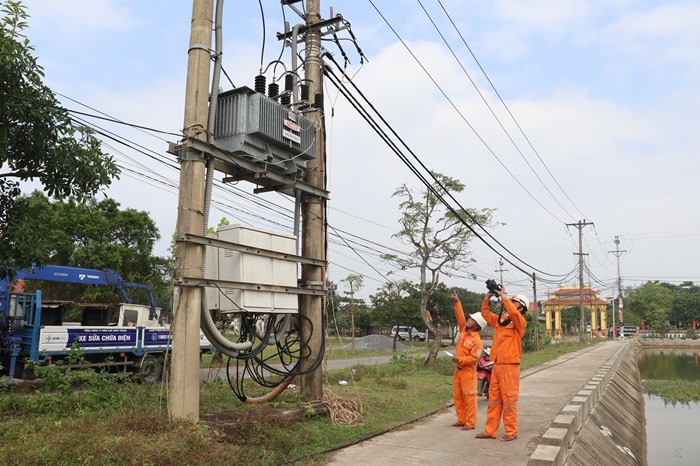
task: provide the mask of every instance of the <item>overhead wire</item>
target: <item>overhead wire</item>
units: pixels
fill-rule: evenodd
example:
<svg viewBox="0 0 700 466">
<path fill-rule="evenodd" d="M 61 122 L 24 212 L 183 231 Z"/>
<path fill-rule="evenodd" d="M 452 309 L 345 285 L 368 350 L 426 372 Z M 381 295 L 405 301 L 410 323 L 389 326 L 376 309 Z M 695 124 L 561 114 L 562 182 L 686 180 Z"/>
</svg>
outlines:
<svg viewBox="0 0 700 466">
<path fill-rule="evenodd" d="M 421 0 L 417 0 L 422 9 L 454 58 L 488 109 L 515 149 L 537 179 L 553 199 L 564 211 L 569 217 L 574 218 L 551 191 L 547 185 L 541 178 L 513 138 L 491 106 L 488 101 L 472 78 L 455 52 L 429 13 L 424 6 Z"/>
<path fill-rule="evenodd" d="M 441 0 L 437 0 L 455 30 L 468 50 L 492 88 L 509 115 L 520 132 L 549 174 L 552 179 L 569 201 L 580 214 L 584 218 L 588 218 L 573 201 L 553 174 L 536 149 L 526 134 L 497 89 L 468 44 L 461 32 L 443 5 Z"/>
<path fill-rule="evenodd" d="M 389 146 L 404 163 L 445 206 L 481 241 L 499 256 L 503 255 L 498 251 L 466 222 L 462 216 L 443 199 L 441 194 L 436 191 L 427 180 L 407 158 L 398 147 L 371 117 L 367 111 L 357 99 L 349 91 L 330 66 L 325 66 L 324 71 L 334 85 L 339 89 L 341 93 Z M 346 78 L 353 88 L 363 99 L 380 119 L 385 126 L 418 162 L 421 167 L 432 177 L 435 182 L 459 207 L 474 223 L 502 248 L 517 260 L 534 270 L 546 275 L 553 276 L 559 276 L 542 271 L 530 265 L 521 259 L 501 243 L 472 216 L 459 203 L 452 195 L 435 177 L 431 172 L 389 124 L 351 79 Z M 524 273 L 530 275 L 526 270 L 514 263 L 508 257 L 503 258 Z M 338 64 L 330 54 L 326 54 L 333 62 L 339 68 Z"/>
<path fill-rule="evenodd" d="M 565 222 L 548 209 L 533 195 L 500 158 L 485 140 L 467 119 L 457 106 L 422 63 L 417 57 L 391 24 L 376 6 L 372 0 L 368 0 L 402 44 L 439 91 L 461 118 L 472 132 L 491 155 L 495 158 L 510 177 L 520 186 L 522 190 L 528 194 L 532 200 L 557 221 L 564 224 Z"/>
</svg>

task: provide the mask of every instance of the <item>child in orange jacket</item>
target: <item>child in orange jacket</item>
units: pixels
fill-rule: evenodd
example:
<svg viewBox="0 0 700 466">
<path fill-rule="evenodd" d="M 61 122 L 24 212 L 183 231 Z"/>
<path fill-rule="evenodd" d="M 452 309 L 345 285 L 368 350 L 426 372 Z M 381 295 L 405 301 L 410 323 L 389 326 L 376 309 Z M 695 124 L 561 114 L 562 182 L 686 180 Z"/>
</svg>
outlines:
<svg viewBox="0 0 700 466">
<path fill-rule="evenodd" d="M 452 293 L 451 297 L 459 330 L 459 337 L 453 359 L 456 365 L 453 380 L 453 396 L 457 419 L 453 426 L 466 430 L 474 429 L 476 425 L 477 407 L 477 375 L 476 366 L 484 347 L 478 332 L 487 324 L 480 314 L 472 314 L 469 318 L 465 318 L 461 303 L 456 293 Z"/>
</svg>

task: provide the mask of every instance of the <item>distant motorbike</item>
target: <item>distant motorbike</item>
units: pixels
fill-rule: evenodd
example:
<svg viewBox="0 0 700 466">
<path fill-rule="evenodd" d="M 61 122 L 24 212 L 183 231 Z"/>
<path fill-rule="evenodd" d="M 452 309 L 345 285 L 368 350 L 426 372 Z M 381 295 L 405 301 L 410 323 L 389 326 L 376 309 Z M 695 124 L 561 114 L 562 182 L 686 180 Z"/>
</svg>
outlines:
<svg viewBox="0 0 700 466">
<path fill-rule="evenodd" d="M 482 354 L 477 363 L 477 373 L 478 383 L 477 387 L 478 391 L 478 396 L 487 396 L 489 388 L 491 374 L 494 363 L 495 362 L 490 360 L 490 348 L 484 348 Z"/>
</svg>

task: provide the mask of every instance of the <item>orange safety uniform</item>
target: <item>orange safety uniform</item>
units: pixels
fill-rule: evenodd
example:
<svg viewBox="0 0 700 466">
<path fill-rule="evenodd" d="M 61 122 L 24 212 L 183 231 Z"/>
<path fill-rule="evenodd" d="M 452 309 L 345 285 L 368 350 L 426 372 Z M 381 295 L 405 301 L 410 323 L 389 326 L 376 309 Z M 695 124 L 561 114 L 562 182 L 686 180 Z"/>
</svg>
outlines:
<svg viewBox="0 0 700 466">
<path fill-rule="evenodd" d="M 510 318 L 511 322 L 504 326 L 499 324 L 499 316 L 490 311 L 488 295 L 482 302 L 481 314 L 484 318 L 494 329 L 494 333 L 490 357 L 495 363 L 491 375 L 488 396 L 487 418 L 484 433 L 492 438 L 497 436 L 501 418 L 502 416 L 506 436 L 513 436 L 517 434 L 518 412 L 517 403 L 519 394 L 520 366 L 522 354 L 522 338 L 525 332 L 526 324 L 525 316 L 517 310 L 514 303 L 508 298 L 503 295 L 502 302 L 506 316 L 501 317 L 501 322 Z"/>
<path fill-rule="evenodd" d="M 454 305 L 455 315 L 459 330 L 459 337 L 456 347 L 455 356 L 457 360 L 453 380 L 453 397 L 458 424 L 473 429 L 476 425 L 477 409 L 477 375 L 476 366 L 483 350 L 483 345 L 479 333 L 467 330 L 467 322 L 460 302 L 455 300 Z"/>
</svg>

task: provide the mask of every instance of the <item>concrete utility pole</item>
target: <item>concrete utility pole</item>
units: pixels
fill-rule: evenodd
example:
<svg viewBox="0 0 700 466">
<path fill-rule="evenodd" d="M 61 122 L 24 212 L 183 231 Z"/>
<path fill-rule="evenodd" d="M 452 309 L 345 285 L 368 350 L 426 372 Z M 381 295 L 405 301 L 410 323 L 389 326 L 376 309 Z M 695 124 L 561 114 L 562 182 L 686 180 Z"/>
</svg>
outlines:
<svg viewBox="0 0 700 466">
<path fill-rule="evenodd" d="M 305 41 L 305 77 L 309 86 L 309 98 L 315 109 L 304 115 L 317 126 L 316 148 L 317 158 L 308 161 L 305 181 L 310 184 L 325 189 L 325 146 L 323 124 L 324 117 L 323 108 L 322 63 L 320 53 L 321 31 L 313 26 L 321 21 L 320 10 L 320 0 L 307 0 L 306 24 L 309 28 Z M 325 260 L 325 199 L 305 194 L 302 209 L 302 257 Z M 322 296 L 302 295 L 300 299 L 300 314 L 308 319 L 302 320 L 302 338 L 308 341 L 310 354 L 302 356 L 301 365 L 302 371 L 308 371 L 322 356 L 321 352 L 323 329 L 323 300 Z M 315 370 L 302 375 L 300 380 L 302 394 L 310 400 L 322 399 L 322 368 L 320 364 Z M 322 289 L 325 285 L 325 275 L 323 266 L 313 265 L 302 265 L 301 278 L 301 286 Z"/>
<path fill-rule="evenodd" d="M 535 319 L 535 348 L 539 350 L 539 307 L 537 297 L 536 276 L 535 272 L 532 273 L 533 291 L 533 303 Z"/>
<path fill-rule="evenodd" d="M 583 291 L 584 287 L 583 278 L 583 256 L 588 254 L 583 254 L 583 236 L 582 231 L 585 226 L 592 225 L 594 224 L 591 222 L 587 222 L 584 220 L 580 220 L 579 222 L 571 224 L 565 224 L 568 226 L 574 226 L 578 228 L 579 232 L 579 252 L 573 254 L 579 256 L 579 290 L 580 322 L 579 326 L 580 336 L 580 341 L 585 341 L 584 330 L 585 329 L 584 322 L 585 317 L 584 308 L 584 302 Z"/>
<path fill-rule="evenodd" d="M 622 286 L 620 268 L 620 258 L 623 253 L 628 252 L 625 250 L 620 250 L 619 248 L 620 240 L 617 234 L 614 241 L 616 246 L 616 251 L 608 251 L 609 253 L 613 253 L 617 259 L 617 275 L 618 297 L 619 301 L 618 312 L 619 313 L 618 320 L 620 325 L 624 324 L 623 323 L 623 307 Z"/>
<path fill-rule="evenodd" d="M 499 258 L 499 269 L 495 270 L 495 272 L 500 272 L 500 284 L 503 285 L 503 272 L 509 270 L 504 270 L 503 267 L 504 264 L 502 258 Z"/>
<path fill-rule="evenodd" d="M 172 328 L 173 344 L 170 370 L 168 405 L 169 413 L 172 418 L 199 422 L 200 381 L 199 374 L 201 288 L 194 286 L 177 286 Z M 187 74 L 183 133 L 187 137 L 207 141 L 208 93 L 211 56 L 210 52 L 213 26 L 213 0 L 194 0 L 193 4 Z M 204 202 L 205 158 L 201 152 L 188 149 L 186 140 L 183 149 L 178 155 L 181 163 L 176 237 L 180 238 L 187 233 L 202 235 Z M 202 246 L 194 243 L 181 242 L 177 246 L 175 276 L 176 282 L 184 277 L 202 277 Z"/>
</svg>

